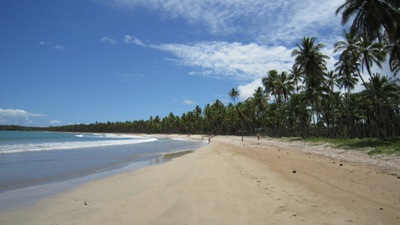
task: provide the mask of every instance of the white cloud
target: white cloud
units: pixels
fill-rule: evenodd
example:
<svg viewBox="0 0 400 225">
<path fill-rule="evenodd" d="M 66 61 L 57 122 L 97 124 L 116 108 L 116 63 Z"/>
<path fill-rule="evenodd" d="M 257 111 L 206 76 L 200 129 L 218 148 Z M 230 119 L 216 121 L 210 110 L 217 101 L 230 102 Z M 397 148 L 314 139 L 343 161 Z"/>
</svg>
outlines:
<svg viewBox="0 0 400 225">
<path fill-rule="evenodd" d="M 225 42 L 201 42 L 192 44 L 164 44 L 152 47 L 160 50 L 169 52 L 173 54 L 177 57 L 176 61 L 182 65 L 191 66 L 201 70 L 192 72 L 204 75 L 221 77 L 239 80 L 251 80 L 265 76 L 268 71 L 274 69 L 281 71 L 288 70 L 292 67 L 293 61 L 291 54 L 291 50 L 283 46 L 271 47 L 256 44 L 256 43 L 243 44 L 238 42 L 231 43 Z"/>
<path fill-rule="evenodd" d="M 65 46 L 57 44 L 53 44 L 53 42 L 42 41 L 41 40 L 38 44 L 42 46 L 51 46 L 59 50 L 64 50 L 65 48 Z"/>
<path fill-rule="evenodd" d="M 0 124 L 7 125 L 28 125 L 32 123 L 34 121 L 30 120 L 35 117 L 41 117 L 46 115 L 41 114 L 37 114 L 25 111 L 26 110 L 16 109 L 1 109 L 0 107 Z"/>
<path fill-rule="evenodd" d="M 41 45 L 50 45 L 53 43 L 51 42 L 40 41 L 38 44 Z"/>
<path fill-rule="evenodd" d="M 141 41 L 141 40 L 134 36 L 130 35 L 125 35 L 124 40 L 125 43 L 130 44 L 135 44 L 139 46 L 145 47 L 147 45 L 145 44 Z"/>
<path fill-rule="evenodd" d="M 53 126 L 55 126 L 60 125 L 64 122 L 60 120 L 53 120 L 48 123 Z"/>
<path fill-rule="evenodd" d="M 54 45 L 53 47 L 59 50 L 63 50 L 66 48 L 64 46 L 60 45 Z"/>
<path fill-rule="evenodd" d="M 183 102 L 183 104 L 188 105 L 193 105 L 196 103 L 194 102 L 193 101 L 189 99 L 185 99 Z"/>
<path fill-rule="evenodd" d="M 236 33 L 245 34 L 246 39 L 254 40 L 248 43 L 215 41 L 211 42 L 201 42 L 181 44 L 177 43 L 168 43 L 157 45 L 145 44 L 135 36 L 125 35 L 125 42 L 169 52 L 177 57 L 172 60 L 179 64 L 195 68 L 189 73 L 222 78 L 226 78 L 240 80 L 253 81 L 266 75 L 267 71 L 274 69 L 281 71 L 288 71 L 293 66 L 293 58 L 291 53 L 296 43 L 300 42 L 304 36 L 316 36 L 319 43 L 325 43 L 327 47 L 322 52 L 332 58 L 326 61 L 329 69 L 334 70 L 333 45 L 342 35 L 343 28 L 340 23 L 340 16 L 335 15 L 336 8 L 343 4 L 343 0 L 320 1 L 310 0 L 275 0 L 271 1 L 259 0 L 188 0 L 184 1 L 178 0 L 102 0 L 125 8 L 132 9 L 146 8 L 150 11 L 157 12 L 162 18 L 177 19 L 183 19 L 192 25 L 206 26 L 208 32 L 215 35 L 223 35 Z"/>
<path fill-rule="evenodd" d="M 333 31 L 341 32 L 340 18 L 335 16 L 335 11 L 344 0 L 317 1 L 313 0 L 275 0 L 271 1 L 259 0 L 188 0 L 184 1 L 180 0 L 103 0 L 120 6 L 123 8 L 130 8 L 134 9 L 143 7 L 156 12 L 164 18 L 176 19 L 178 18 L 186 20 L 189 24 L 198 24 L 206 27 L 210 33 L 215 34 L 244 33 L 257 37 L 264 42 L 270 43 L 292 42 L 300 37 L 307 35 L 319 36 L 320 32 L 328 32 L 331 36 Z"/>
<path fill-rule="evenodd" d="M 114 39 L 110 37 L 106 36 L 102 38 L 101 41 L 102 42 L 113 44 L 113 45 L 118 44 L 118 43 L 119 42 Z"/>
<path fill-rule="evenodd" d="M 206 27 L 206 32 L 223 38 L 231 34 L 244 34 L 244 36 L 228 36 L 251 41 L 245 43 L 237 42 L 214 41 L 189 43 L 166 43 L 157 45 L 145 44 L 139 39 L 133 36 L 126 35 L 125 42 L 168 52 L 174 55 L 173 62 L 193 68 L 190 74 L 194 74 L 226 79 L 240 80 L 251 83 L 239 86 L 242 100 L 251 97 L 261 80 L 269 70 L 288 71 L 292 68 L 294 61 L 291 53 L 296 43 L 300 43 L 304 36 L 312 36 L 317 37 L 317 42 L 327 44 L 322 52 L 330 57 L 327 61 L 328 70 L 334 70 L 335 58 L 333 51 L 333 44 L 341 39 L 343 28 L 340 22 L 341 16 L 336 16 L 335 11 L 345 1 L 341 0 L 322 1 L 308 0 L 299 1 L 295 0 L 187 0 L 102 0 L 115 4 L 124 8 L 135 9 L 147 8 L 150 12 L 155 12 L 164 19 L 182 19 L 188 22 L 195 29 Z"/>
<path fill-rule="evenodd" d="M 247 84 L 243 85 L 239 85 L 238 89 L 239 95 L 240 100 L 243 101 L 250 97 L 252 97 L 255 91 L 258 87 L 263 87 L 262 81 L 261 79 L 257 79 Z"/>
</svg>

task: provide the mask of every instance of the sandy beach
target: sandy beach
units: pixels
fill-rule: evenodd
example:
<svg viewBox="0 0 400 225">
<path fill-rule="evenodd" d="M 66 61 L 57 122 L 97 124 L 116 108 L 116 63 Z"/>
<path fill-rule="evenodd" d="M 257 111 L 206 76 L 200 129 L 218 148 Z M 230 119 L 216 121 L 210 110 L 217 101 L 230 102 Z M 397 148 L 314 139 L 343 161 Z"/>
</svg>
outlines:
<svg viewBox="0 0 400 225">
<path fill-rule="evenodd" d="M 87 183 L 81 186 L 55 196 L 44 199 L 32 206 L 0 213 L 0 224 L 60 224 L 149 224 L 160 225 L 164 224 L 177 225 L 202 224 L 206 225 L 261 224 L 400 224 L 400 162 L 398 158 L 372 158 L 361 153 L 339 150 L 324 146 L 308 146 L 301 142 L 291 143 L 263 138 L 245 137 L 243 143 L 240 137 L 229 137 L 218 136 L 213 138 L 208 146 L 165 163 L 147 167 Z M 200 135 L 189 138 L 201 139 Z"/>
</svg>

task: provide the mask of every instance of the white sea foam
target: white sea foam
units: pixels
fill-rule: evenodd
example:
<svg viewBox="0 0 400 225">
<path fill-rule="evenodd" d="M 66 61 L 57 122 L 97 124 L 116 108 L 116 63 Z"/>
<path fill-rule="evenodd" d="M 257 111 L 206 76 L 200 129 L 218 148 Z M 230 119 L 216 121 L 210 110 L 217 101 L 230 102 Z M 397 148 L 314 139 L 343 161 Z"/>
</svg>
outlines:
<svg viewBox="0 0 400 225">
<path fill-rule="evenodd" d="M 172 140 L 183 141 L 190 141 L 190 139 L 184 138 L 171 138 Z"/>
<path fill-rule="evenodd" d="M 0 145 L 0 154 L 14 153 L 29 152 L 43 151 L 58 150 L 63 150 L 84 148 L 99 147 L 110 146 L 125 145 L 142 143 L 158 141 L 156 138 L 134 138 L 133 139 L 131 135 L 129 139 L 117 140 L 92 141 L 86 141 L 64 142 L 58 142 L 38 143 L 22 144 L 4 145 Z M 110 138 L 109 134 L 106 138 Z M 117 136 L 120 138 L 122 136 Z"/>
</svg>

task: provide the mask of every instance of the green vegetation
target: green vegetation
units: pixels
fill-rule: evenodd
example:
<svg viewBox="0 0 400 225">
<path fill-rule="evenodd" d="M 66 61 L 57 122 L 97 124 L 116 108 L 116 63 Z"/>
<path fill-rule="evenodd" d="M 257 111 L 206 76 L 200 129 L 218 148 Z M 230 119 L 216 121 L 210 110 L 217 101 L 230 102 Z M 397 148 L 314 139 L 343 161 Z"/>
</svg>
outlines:
<svg viewBox="0 0 400 225">
<path fill-rule="evenodd" d="M 348 0 L 336 10 L 337 15 L 342 13 L 342 24 L 351 23 L 350 30 L 344 32 L 344 38 L 333 45 L 334 51 L 338 56 L 334 71 L 328 71 L 327 64 L 329 57 L 323 54 L 324 44 L 318 42 L 316 37 L 304 37 L 292 52 L 294 59 L 291 71 L 282 71 L 270 70 L 262 80 L 263 86 L 256 89 L 253 96 L 242 102 L 237 101 L 239 94 L 233 87 L 228 94 L 233 103 L 226 105 L 219 100 L 207 105 L 203 109 L 198 106 L 193 110 L 179 116 L 172 113 L 162 118 L 158 116 L 151 117 L 147 120 L 70 125 L 61 127 L 33 128 L 28 129 L 60 131 L 91 132 L 169 133 L 224 135 L 250 135 L 259 134 L 274 137 L 321 137 L 340 147 L 347 146 L 351 148 L 362 149 L 371 147 L 370 154 L 387 153 L 398 153 L 400 130 L 400 91 L 399 80 L 394 78 L 400 70 L 400 2 L 391 0 Z M 390 74 L 382 74 L 372 73 L 372 67 L 381 67 L 387 59 L 390 65 Z M 358 83 L 363 84 L 364 90 L 357 93 L 352 92 Z M 363 78 L 362 73 L 368 74 L 368 79 Z M 26 128 L 13 127 L 20 130 Z"/>
<path fill-rule="evenodd" d="M 362 139 L 345 139 L 341 138 L 337 139 L 321 138 L 291 138 L 290 141 L 296 141 L 300 140 L 305 141 L 310 143 L 323 144 L 328 143 L 337 148 L 354 150 L 365 151 L 370 155 L 382 154 L 386 154 L 391 155 L 391 154 L 400 155 L 400 138 L 380 139 L 376 138 Z"/>
</svg>

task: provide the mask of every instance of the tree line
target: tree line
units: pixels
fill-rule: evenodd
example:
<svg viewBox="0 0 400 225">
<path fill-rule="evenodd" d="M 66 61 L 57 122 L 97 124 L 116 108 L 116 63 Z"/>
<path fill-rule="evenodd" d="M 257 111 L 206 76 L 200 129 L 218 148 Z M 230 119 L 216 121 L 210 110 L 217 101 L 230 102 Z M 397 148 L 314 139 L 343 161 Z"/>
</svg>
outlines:
<svg viewBox="0 0 400 225">
<path fill-rule="evenodd" d="M 343 25 L 351 22 L 349 30 L 344 30 L 343 40 L 334 43 L 334 52 L 340 56 L 333 71 L 328 70 L 326 61 L 329 57 L 321 52 L 325 45 L 317 42 L 317 37 L 305 37 L 292 52 L 294 63 L 290 71 L 270 70 L 262 80 L 263 86 L 256 89 L 253 96 L 243 101 L 237 101 L 240 93 L 234 88 L 227 93 L 233 101 L 226 105 L 219 100 L 207 105 L 203 109 L 198 106 L 194 109 L 179 116 L 172 113 L 162 118 L 155 116 L 145 120 L 72 125 L 59 127 L 48 127 L 47 130 L 85 132 L 173 133 L 188 134 L 232 135 L 249 135 L 258 134 L 276 137 L 289 136 L 318 136 L 335 138 L 342 137 L 358 138 L 371 137 L 385 138 L 400 136 L 400 91 L 399 80 L 394 78 L 400 70 L 400 3 L 396 0 L 348 0 L 336 10 L 336 15 L 341 13 Z M 391 74 L 372 73 L 372 66 L 382 68 L 383 62 L 389 62 Z M 365 88 L 360 92 L 352 92 L 359 83 Z M 368 79 L 364 78 L 361 74 L 368 74 Z"/>
</svg>

